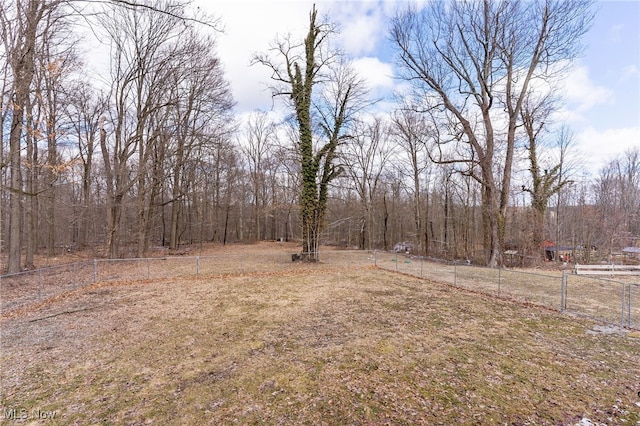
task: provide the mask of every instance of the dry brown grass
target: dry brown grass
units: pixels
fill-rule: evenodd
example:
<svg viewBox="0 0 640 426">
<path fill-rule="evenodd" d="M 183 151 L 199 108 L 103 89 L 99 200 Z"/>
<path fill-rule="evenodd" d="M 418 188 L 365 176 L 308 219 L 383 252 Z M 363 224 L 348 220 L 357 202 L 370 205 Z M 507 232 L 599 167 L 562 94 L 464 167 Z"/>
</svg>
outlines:
<svg viewBox="0 0 640 426">
<path fill-rule="evenodd" d="M 600 333 L 596 323 L 573 319 L 543 309 L 506 302 L 375 268 L 338 266 L 327 263 L 267 272 L 202 276 L 198 279 L 175 279 L 104 283 L 89 286 L 2 320 L 0 421 L 9 409 L 33 418 L 34 410 L 56 413 L 50 424 L 337 424 L 574 424 L 584 418 L 608 424 L 638 424 L 640 420 L 640 339 L 633 333 Z M 250 256 L 250 248 L 242 248 L 243 254 Z"/>
</svg>

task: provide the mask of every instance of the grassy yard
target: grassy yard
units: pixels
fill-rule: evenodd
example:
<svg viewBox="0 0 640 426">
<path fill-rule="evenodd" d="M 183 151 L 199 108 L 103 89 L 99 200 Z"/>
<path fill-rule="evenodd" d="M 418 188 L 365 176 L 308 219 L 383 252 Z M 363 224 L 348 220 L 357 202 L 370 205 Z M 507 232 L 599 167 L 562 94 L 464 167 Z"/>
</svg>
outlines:
<svg viewBox="0 0 640 426">
<path fill-rule="evenodd" d="M 2 320 L 0 423 L 15 424 L 11 417 L 22 417 L 37 424 L 36 416 L 49 417 L 45 424 L 279 424 L 339 425 L 354 424 L 456 424 L 573 425 L 585 418 L 598 423 L 640 425 L 640 336 L 636 333 L 610 333 L 594 323 L 538 308 L 507 302 L 370 267 L 333 267 L 326 265 L 305 265 L 284 271 L 202 276 L 198 279 L 174 279 L 95 284 Z"/>
</svg>

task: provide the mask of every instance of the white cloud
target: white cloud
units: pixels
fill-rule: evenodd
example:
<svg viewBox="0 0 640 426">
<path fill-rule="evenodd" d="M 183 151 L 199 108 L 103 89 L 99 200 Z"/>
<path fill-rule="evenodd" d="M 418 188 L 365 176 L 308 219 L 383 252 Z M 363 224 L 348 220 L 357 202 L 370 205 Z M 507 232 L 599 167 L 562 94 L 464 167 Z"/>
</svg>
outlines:
<svg viewBox="0 0 640 426">
<path fill-rule="evenodd" d="M 254 55 L 268 53 L 271 44 L 277 37 L 281 38 L 290 34 L 295 41 L 303 37 L 309 23 L 309 15 L 314 1 L 279 1 L 267 2 L 250 0 L 212 2 L 208 0 L 198 0 L 198 4 L 210 13 L 220 18 L 225 30 L 217 39 L 218 54 L 225 69 L 225 74 L 231 85 L 238 112 L 250 111 L 256 109 L 269 110 L 273 104 L 271 93 L 267 86 L 271 81 L 271 73 L 267 67 L 259 64 L 250 65 Z"/>
<path fill-rule="evenodd" d="M 353 66 L 359 76 L 363 78 L 366 82 L 368 87 L 373 90 L 378 88 L 385 89 L 390 89 L 394 86 L 393 73 L 393 68 L 391 64 L 381 62 L 378 58 L 372 57 L 362 57 L 353 61 Z"/>
<path fill-rule="evenodd" d="M 593 175 L 597 175 L 598 171 L 616 156 L 622 154 L 629 149 L 640 146 L 640 127 L 635 127 L 599 130 L 590 126 L 577 133 L 578 146 L 586 161 L 585 168 Z"/>
<path fill-rule="evenodd" d="M 367 8 L 367 3 L 361 2 L 358 9 L 351 8 L 347 13 L 343 14 L 339 11 L 338 19 L 342 22 L 341 27 L 340 41 L 343 48 L 348 55 L 353 56 L 365 55 L 373 53 L 380 39 L 384 34 L 382 29 L 384 29 L 383 17 L 379 10 L 375 8 Z"/>
<path fill-rule="evenodd" d="M 584 112 L 599 104 L 608 104 L 613 102 L 614 98 L 613 92 L 608 88 L 596 85 L 589 76 L 588 68 L 582 66 L 578 66 L 570 72 L 564 81 L 563 90 L 565 98 L 568 103 L 568 107 L 579 113 Z"/>
</svg>

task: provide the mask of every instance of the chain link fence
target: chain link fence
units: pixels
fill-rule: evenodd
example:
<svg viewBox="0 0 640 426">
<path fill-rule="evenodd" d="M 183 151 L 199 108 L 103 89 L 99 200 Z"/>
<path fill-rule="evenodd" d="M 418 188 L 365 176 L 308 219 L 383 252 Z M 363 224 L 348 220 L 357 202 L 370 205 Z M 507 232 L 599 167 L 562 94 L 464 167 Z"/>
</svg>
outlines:
<svg viewBox="0 0 640 426">
<path fill-rule="evenodd" d="M 319 269 L 347 268 L 372 266 L 375 262 L 373 252 L 353 251 L 329 251 L 321 253 L 319 263 L 312 265 L 302 262 L 293 262 L 291 254 L 278 253 L 250 254 L 224 254 L 209 256 L 174 256 L 147 258 L 113 259 L 98 259 L 43 268 L 12 274 L 0 275 L 0 315 L 55 297 L 92 284 L 102 282 L 151 281 L 177 279 L 198 279 L 215 276 L 264 273 L 270 273 L 289 270 L 294 271 L 307 268 Z"/>
<path fill-rule="evenodd" d="M 457 263 L 443 263 L 403 254 L 376 252 L 376 265 L 381 268 L 443 283 L 497 297 L 529 303 L 627 328 L 640 329 L 640 276 L 617 276 L 613 274 L 608 278 L 576 275 L 566 271 L 551 271 L 544 273 L 506 269 L 487 268 Z"/>
<path fill-rule="evenodd" d="M 14 274 L 0 276 L 0 315 L 52 298 L 95 283 L 105 282 L 183 279 L 203 279 L 216 276 L 297 271 L 309 268 L 318 269 L 377 267 L 493 296 L 537 305 L 594 319 L 628 328 L 640 329 L 640 285 L 637 277 L 625 277 L 624 281 L 559 272 L 539 273 L 509 269 L 482 268 L 466 264 L 444 263 L 401 254 L 376 251 L 345 251 L 333 250 L 320 253 L 320 263 L 312 265 L 302 262 L 293 262 L 292 254 L 222 254 L 215 256 L 174 256 L 137 259 L 95 260 L 55 266 Z"/>
</svg>

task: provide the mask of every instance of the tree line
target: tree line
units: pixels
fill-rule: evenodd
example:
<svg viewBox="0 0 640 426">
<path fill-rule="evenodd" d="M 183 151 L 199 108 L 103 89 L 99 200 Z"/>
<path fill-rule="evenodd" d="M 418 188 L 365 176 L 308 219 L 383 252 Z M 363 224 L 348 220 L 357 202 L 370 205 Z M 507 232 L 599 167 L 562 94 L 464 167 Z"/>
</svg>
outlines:
<svg viewBox="0 0 640 426">
<path fill-rule="evenodd" d="M 3 38 L 0 55 L 2 89 L 0 238 L 7 273 L 33 268 L 35 254 L 54 255 L 62 250 L 92 249 L 97 257 L 140 257 L 159 247 L 175 250 L 184 245 L 210 242 L 229 243 L 265 240 L 300 241 L 305 260 L 317 261 L 319 243 L 366 249 L 407 249 L 429 256 L 471 260 L 491 266 L 502 266 L 506 249 L 515 250 L 524 265 L 543 261 L 545 240 L 574 247 L 598 247 L 599 256 L 633 244 L 640 231 L 640 148 L 614 157 L 597 177 L 582 176 L 579 149 L 571 132 L 553 117 L 561 104 L 553 87 L 581 49 L 580 40 L 592 20 L 591 3 L 583 0 L 516 2 L 434 2 L 420 9 L 412 5 L 398 12 L 388 26 L 404 89 L 392 111 L 377 112 L 375 101 L 345 55 L 333 48 L 337 27 L 311 10 L 304 40 L 289 36 L 274 39 L 269 50 L 254 56 L 252 64 L 272 71 L 271 90 L 289 113 L 283 120 L 271 112 L 255 111 L 244 121 L 233 115 L 234 100 L 214 45 L 218 22 L 185 3 L 161 0 L 153 3 L 3 0 L 0 21 Z M 80 49 L 81 25 L 88 25 L 109 52 L 106 73 L 88 76 L 84 63 L 90 57 Z M 583 256 L 597 256 L 588 249 Z"/>
</svg>

